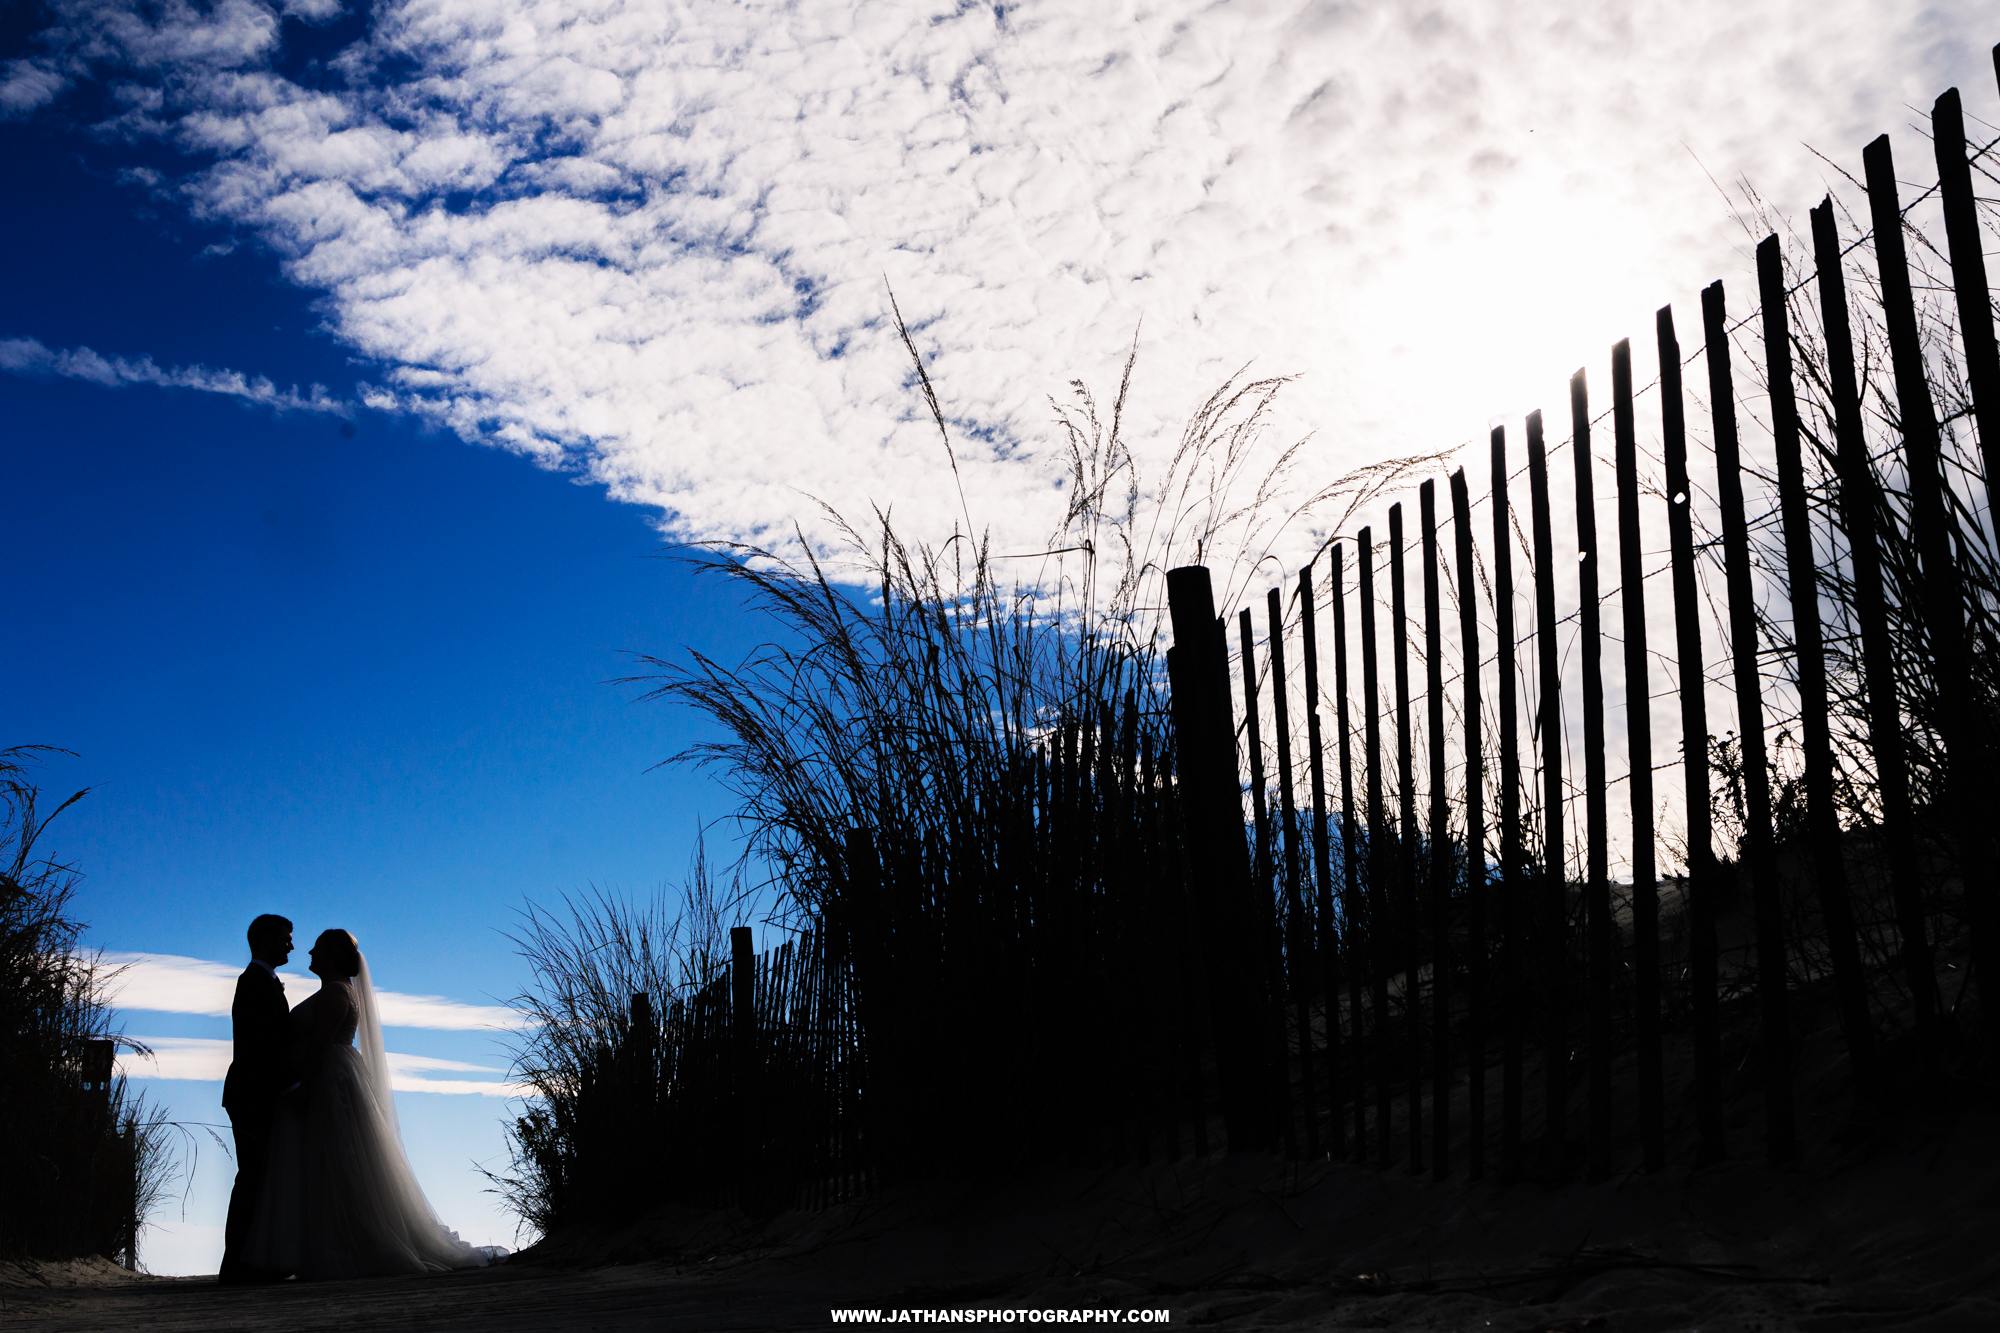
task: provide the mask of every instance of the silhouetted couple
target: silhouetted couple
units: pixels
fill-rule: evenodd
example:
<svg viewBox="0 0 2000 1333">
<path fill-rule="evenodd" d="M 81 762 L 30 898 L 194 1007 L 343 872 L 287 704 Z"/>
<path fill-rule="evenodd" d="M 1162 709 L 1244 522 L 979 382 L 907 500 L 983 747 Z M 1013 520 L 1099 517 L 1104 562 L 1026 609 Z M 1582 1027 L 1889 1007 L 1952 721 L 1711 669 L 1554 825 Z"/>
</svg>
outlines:
<svg viewBox="0 0 2000 1333">
<path fill-rule="evenodd" d="M 321 990 L 291 1009 L 276 971 L 292 954 L 292 922 L 263 914 L 248 929 L 252 960 L 238 980 L 232 1010 L 234 1050 L 222 1097 L 236 1139 L 238 1171 L 229 1206 L 220 1280 L 231 1284 L 426 1272 L 485 1264 L 495 1251 L 467 1246 L 439 1222 L 412 1173 L 402 1147 L 381 1028 L 367 965 L 352 934 L 335 928 L 321 933 L 310 952 L 311 970 L 321 978 Z"/>
</svg>

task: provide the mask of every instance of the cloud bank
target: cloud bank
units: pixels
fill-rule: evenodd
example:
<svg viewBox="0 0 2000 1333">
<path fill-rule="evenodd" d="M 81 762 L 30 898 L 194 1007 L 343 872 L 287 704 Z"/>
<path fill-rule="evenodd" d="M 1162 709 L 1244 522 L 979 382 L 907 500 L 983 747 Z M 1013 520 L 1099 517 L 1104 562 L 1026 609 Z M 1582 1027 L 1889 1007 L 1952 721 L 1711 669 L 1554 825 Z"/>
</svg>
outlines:
<svg viewBox="0 0 2000 1333">
<path fill-rule="evenodd" d="M 1884 128 L 1919 155 L 1906 110 L 1959 80 L 1973 112 L 1992 112 L 1990 11 L 1964 0 L 1908 8 L 1866 0 L 1646 0 L 1630 5 L 1447 0 L 1427 6 L 1252 2 L 944 4 L 926 1 L 386 0 L 344 27 L 336 1 L 55 0 L 36 50 L 0 71 L 0 114 L 72 117 L 138 155 L 164 145 L 185 168 L 156 187 L 183 209 L 279 254 L 291 280 L 326 295 L 330 330 L 381 370 L 359 397 L 595 479 L 681 537 L 781 540 L 795 518 L 825 536 L 807 494 L 855 514 L 878 502 L 921 536 L 942 536 L 961 510 L 949 465 L 909 386 L 908 362 L 885 318 L 893 285 L 952 414 L 973 519 L 1016 548 L 1046 535 L 1064 458 L 1046 403 L 1074 374 L 1108 387 L 1135 329 L 1144 328 L 1130 433 L 1145 477 L 1207 391 L 1240 365 L 1299 375 L 1284 432 L 1317 431 L 1308 467 L 1320 480 L 1358 462 L 1453 446 L 1561 391 L 1561 377 L 1717 274 L 1742 274 L 1744 235 L 1708 174 L 1749 177 L 1783 211 L 1799 215 L 1825 188 L 1805 139 L 1844 159 Z"/>
<path fill-rule="evenodd" d="M 139 1036 L 131 1039 L 150 1049 L 151 1056 L 122 1051 L 117 1058 L 118 1072 L 127 1077 L 221 1082 L 225 1077 L 232 1058 L 232 1042 L 226 1039 Z M 458 1061 L 388 1052 L 387 1056 L 394 1091 L 501 1097 L 520 1097 L 537 1095 L 529 1086 L 502 1080 L 441 1079 L 430 1076 L 438 1072 L 505 1074 L 505 1070 Z"/>
<path fill-rule="evenodd" d="M 228 1017 L 242 966 L 174 955 L 107 951 L 101 957 L 106 969 L 119 972 L 108 988 L 107 1002 L 120 1009 Z M 438 996 L 412 995 L 377 989 L 376 998 L 383 1026 L 455 1031 L 513 1030 L 527 1025 L 526 1015 L 508 1007 L 468 1004 Z M 280 972 L 293 1004 L 318 988 L 317 978 Z"/>
</svg>

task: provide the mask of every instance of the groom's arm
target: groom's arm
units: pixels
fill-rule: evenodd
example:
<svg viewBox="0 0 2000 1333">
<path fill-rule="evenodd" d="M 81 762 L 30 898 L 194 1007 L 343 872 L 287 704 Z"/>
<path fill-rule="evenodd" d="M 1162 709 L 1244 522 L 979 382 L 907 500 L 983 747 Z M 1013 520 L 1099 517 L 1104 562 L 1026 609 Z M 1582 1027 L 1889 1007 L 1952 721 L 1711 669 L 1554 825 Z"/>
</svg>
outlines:
<svg viewBox="0 0 2000 1333">
<path fill-rule="evenodd" d="M 253 968 L 239 978 L 232 1006 L 233 1058 L 253 1087 L 265 1095 L 277 1095 L 288 1081 L 285 1057 L 289 1012 L 281 991 Z"/>
</svg>

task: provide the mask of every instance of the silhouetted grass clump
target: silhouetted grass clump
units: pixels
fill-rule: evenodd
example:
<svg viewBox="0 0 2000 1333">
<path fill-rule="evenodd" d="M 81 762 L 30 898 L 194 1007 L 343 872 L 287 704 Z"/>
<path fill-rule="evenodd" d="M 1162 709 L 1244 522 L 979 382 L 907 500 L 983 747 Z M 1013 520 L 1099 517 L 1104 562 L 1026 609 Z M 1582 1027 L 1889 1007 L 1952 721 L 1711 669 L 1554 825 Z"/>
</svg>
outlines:
<svg viewBox="0 0 2000 1333">
<path fill-rule="evenodd" d="M 0 749 L 0 1253 L 62 1260 L 83 1255 L 132 1256 L 137 1226 L 166 1187 L 169 1170 L 159 1127 L 151 1124 L 141 1097 L 129 1093 L 121 1075 L 96 1088 L 84 1084 L 86 1043 L 115 1039 L 102 993 L 108 976 L 77 948 L 83 926 L 69 914 L 79 871 L 37 851 L 48 822 L 86 794 L 78 791 L 46 816 L 38 811 L 39 792 L 27 769 L 43 746 Z"/>
</svg>

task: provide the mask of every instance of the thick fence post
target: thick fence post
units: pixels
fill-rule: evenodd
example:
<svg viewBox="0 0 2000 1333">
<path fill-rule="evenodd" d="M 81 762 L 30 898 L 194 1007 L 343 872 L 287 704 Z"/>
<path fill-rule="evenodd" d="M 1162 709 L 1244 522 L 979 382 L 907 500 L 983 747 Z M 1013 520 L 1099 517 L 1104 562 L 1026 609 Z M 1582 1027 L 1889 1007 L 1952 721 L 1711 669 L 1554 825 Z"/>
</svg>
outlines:
<svg viewBox="0 0 2000 1333">
<path fill-rule="evenodd" d="M 1513 543 L 1504 428 L 1494 427 L 1490 439 L 1491 496 L 1494 534 L 1493 591 L 1495 613 L 1500 743 L 1500 898 L 1503 1008 L 1501 1178 L 1508 1183 L 1519 1179 L 1522 1126 L 1524 1011 L 1522 889 L 1518 873 L 1521 862 L 1516 637 L 1513 603 L 1512 557 Z"/>
<path fill-rule="evenodd" d="M 1913 998 L 1915 1024 L 1928 1054 L 1934 1057 L 1937 1006 L 1935 969 L 1924 913 L 1920 866 L 1909 792 L 1908 766 L 1898 701 L 1876 529 L 1878 495 L 1865 441 L 1836 224 L 1830 197 L 1811 211 L 1819 295 L 1836 434 L 1840 511 L 1850 550 L 1856 619 L 1859 623 L 1871 750 L 1881 805 L 1883 837 L 1897 917 L 1904 975 Z"/>
<path fill-rule="evenodd" d="M 1681 359 L 1670 305 L 1656 312 L 1660 372 L 1663 450 L 1667 487 L 1687 831 L 1686 901 L 1698 1165 L 1707 1165 L 1726 1156 L 1721 1098 L 1720 1029 L 1715 901 L 1719 888 L 1712 847 L 1704 661 L 1692 532 L 1692 492 L 1687 463 Z"/>
<path fill-rule="evenodd" d="M 1294 797 L 1286 666 L 1283 645 L 1282 594 L 1274 587 L 1267 594 L 1268 651 L 1279 767 L 1279 820 L 1284 836 L 1284 875 L 1289 928 L 1286 934 L 1289 983 L 1292 987 L 1299 1048 L 1299 1073 L 1307 1155 L 1315 1159 L 1319 1156 L 1316 1099 L 1313 1082 L 1310 1000 L 1313 991 L 1309 924 L 1304 911 L 1300 830 Z"/>
<path fill-rule="evenodd" d="M 1432 991 L 1432 1164 L 1434 1179 L 1443 1180 L 1449 1175 L 1450 1031 L 1451 956 L 1450 947 L 1450 887 L 1453 876 L 1446 788 L 1444 702 L 1437 524 L 1434 481 L 1426 479 L 1420 486 L 1421 545 L 1424 573 L 1427 718 L 1430 766 L 1428 908 L 1431 920 Z"/>
<path fill-rule="evenodd" d="M 1222 626 L 1216 617 L 1209 571 L 1198 565 L 1169 570 L 1167 581 L 1175 643 L 1168 660 L 1184 821 L 1194 897 L 1206 951 L 1213 1037 L 1225 1127 L 1231 1148 L 1252 1150 L 1269 1146 L 1273 1107 L 1269 1108 L 1268 1025 L 1263 1020 L 1262 972 L 1241 813 L 1241 795 L 1228 696 L 1226 646 Z"/>
<path fill-rule="evenodd" d="M 1994 515 L 1995 488 L 2000 485 L 2000 348 L 1996 348 L 1992 309 L 1983 251 L 1984 243 L 1970 177 L 1959 91 L 1953 87 L 1936 99 L 1933 112 L 1933 138 L 1968 385 L 1971 391 L 1987 491 L 1990 524 L 2000 525 L 2000 515 Z"/>
<path fill-rule="evenodd" d="M 1399 503 L 1390 507 L 1391 578 L 1399 792 L 1398 838 L 1399 933 L 1405 979 L 1405 1072 L 1410 1148 L 1409 1171 L 1414 1174 L 1424 1170 L 1422 1063 L 1423 1043 L 1420 977 L 1418 855 L 1421 838 L 1416 812 L 1408 648 L 1408 610 L 1406 590 L 1402 509 Z"/>
<path fill-rule="evenodd" d="M 1857 1091 L 1864 1101 L 1874 1096 L 1874 1038 L 1842 851 L 1838 814 L 1834 806 L 1834 780 L 1824 656 L 1818 605 L 1818 583 L 1801 455 L 1800 426 L 1793 384 L 1786 286 L 1778 238 L 1774 235 L 1760 243 L 1757 254 L 1765 347 L 1794 639 L 1807 810 L 1807 834 L 1812 870 L 1831 958 L 1840 1022 L 1853 1064 Z"/>
<path fill-rule="evenodd" d="M 1578 549 L 1579 639 L 1583 687 L 1586 838 L 1587 974 L 1590 1046 L 1588 1122 L 1588 1174 L 1595 1180 L 1610 1172 L 1611 1092 L 1611 982 L 1616 950 L 1608 886 L 1608 828 L 1602 671 L 1599 569 L 1586 376 L 1581 368 L 1569 380 Z"/>
<path fill-rule="evenodd" d="M 1756 923 L 1760 1024 L 1759 1041 L 1765 1101 L 1767 1159 L 1773 1166 L 1791 1161 L 1796 1154 L 1782 905 L 1776 879 L 1760 676 L 1757 664 L 1757 625 L 1743 493 L 1724 292 L 1719 280 L 1702 292 L 1705 338 L 1724 551 L 1728 610 L 1738 720 L 1742 783 L 1747 813 L 1743 855 L 1748 864 Z"/>
<path fill-rule="evenodd" d="M 1651 710 L 1630 344 L 1623 339 L 1613 347 L 1614 436 L 1625 679 L 1628 780 L 1632 827 L 1631 890 L 1634 943 L 1636 1078 L 1643 1169 L 1650 1174 L 1665 1166 L 1658 920 L 1651 756 Z"/>
<path fill-rule="evenodd" d="M 1329 1105 L 1329 1152 L 1338 1159 L 1346 1154 L 1343 1108 L 1342 1051 L 1339 993 L 1339 970 L 1334 919 L 1330 849 L 1323 766 L 1323 744 L 1319 708 L 1320 694 L 1312 565 L 1299 570 L 1303 658 L 1307 706 L 1309 773 L 1312 794 L 1316 940 L 1325 1018 L 1325 1059 Z"/>
<path fill-rule="evenodd" d="M 1567 975 L 1567 893 L 1563 803 L 1561 682 L 1556 624 L 1551 516 L 1542 416 L 1538 409 L 1527 420 L 1537 616 L 1536 635 L 1541 699 L 1537 718 L 1543 781 L 1543 907 L 1545 926 L 1545 1173 L 1560 1181 L 1567 1172 L 1566 1123 L 1569 1051 Z"/>
<path fill-rule="evenodd" d="M 1465 954 L 1467 965 L 1466 1048 L 1468 1099 L 1468 1179 L 1479 1180 L 1484 1175 L 1487 930 L 1487 911 L 1480 670 L 1480 659 L 1474 562 L 1467 486 L 1462 468 L 1452 472 L 1451 485 L 1460 622 L 1464 699 L 1466 899 L 1468 927 Z"/>
<path fill-rule="evenodd" d="M 1373 985 L 1372 1043 L 1377 1087 L 1377 1163 L 1385 1169 L 1392 1161 L 1391 1054 L 1386 1034 L 1389 919 L 1389 887 L 1394 881 L 1393 844 L 1387 833 L 1382 789 L 1379 674 L 1377 659 L 1371 528 L 1362 528 L 1358 539 L 1366 765 L 1368 943 Z"/>
<path fill-rule="evenodd" d="M 1951 797 L 1966 915 L 1972 937 L 1972 973 L 1977 978 L 1988 1043 L 1994 1042 L 1993 997 L 2000 997 L 2000 940 L 1996 940 L 1987 772 L 1988 740 L 1980 721 L 1982 712 L 1970 691 L 1971 674 L 1963 618 L 1963 591 L 1951 544 L 1957 533 L 1945 500 L 1938 424 L 1924 370 L 1924 355 L 1915 317 L 1889 140 L 1885 134 L 1867 146 L 1864 156 L 1885 323 L 1889 339 L 1912 498 L 1911 528 L 1922 566 L 1925 630 L 1936 666 L 1938 728 L 1946 754 L 1946 787 Z"/>
</svg>

